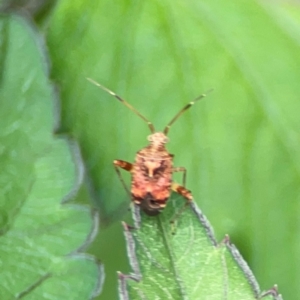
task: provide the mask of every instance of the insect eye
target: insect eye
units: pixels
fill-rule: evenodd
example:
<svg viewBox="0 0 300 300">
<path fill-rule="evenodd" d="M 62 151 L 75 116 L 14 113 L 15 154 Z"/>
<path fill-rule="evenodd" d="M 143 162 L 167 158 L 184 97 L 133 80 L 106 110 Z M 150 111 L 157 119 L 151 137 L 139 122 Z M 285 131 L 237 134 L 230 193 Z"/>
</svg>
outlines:
<svg viewBox="0 0 300 300">
<path fill-rule="evenodd" d="M 148 135 L 147 140 L 151 142 L 152 141 L 153 141 L 152 135 Z"/>
<path fill-rule="evenodd" d="M 169 138 L 168 137 L 164 137 L 164 141 L 162 142 L 167 143 L 169 142 Z"/>
</svg>

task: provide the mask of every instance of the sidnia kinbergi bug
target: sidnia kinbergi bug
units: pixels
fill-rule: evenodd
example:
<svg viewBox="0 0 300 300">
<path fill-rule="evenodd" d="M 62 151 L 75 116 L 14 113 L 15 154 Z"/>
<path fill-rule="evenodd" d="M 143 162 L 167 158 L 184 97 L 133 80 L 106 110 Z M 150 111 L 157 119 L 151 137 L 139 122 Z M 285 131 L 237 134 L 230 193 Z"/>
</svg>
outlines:
<svg viewBox="0 0 300 300">
<path fill-rule="evenodd" d="M 190 203 L 193 199 L 192 192 L 185 187 L 186 179 L 186 169 L 183 167 L 173 167 L 173 159 L 174 155 L 169 153 L 165 146 L 169 140 L 167 136 L 170 128 L 177 119 L 197 101 L 205 97 L 207 94 L 202 94 L 186 105 L 177 113 L 167 125 L 162 132 L 156 132 L 153 124 L 126 101 L 115 93 L 91 79 L 86 78 L 91 82 L 114 97 L 126 106 L 148 124 L 151 133 L 148 137 L 149 145 L 137 152 L 134 163 L 127 162 L 122 160 L 114 160 L 113 164 L 120 180 L 122 184 L 134 203 L 139 206 L 147 215 L 154 216 L 159 214 L 165 207 L 172 191 L 176 192 L 186 199 L 186 204 Z M 120 168 L 131 173 L 132 178 L 131 183 L 131 192 L 127 187 L 121 175 Z M 172 180 L 172 172 L 183 172 L 183 184 L 180 185 Z"/>
</svg>

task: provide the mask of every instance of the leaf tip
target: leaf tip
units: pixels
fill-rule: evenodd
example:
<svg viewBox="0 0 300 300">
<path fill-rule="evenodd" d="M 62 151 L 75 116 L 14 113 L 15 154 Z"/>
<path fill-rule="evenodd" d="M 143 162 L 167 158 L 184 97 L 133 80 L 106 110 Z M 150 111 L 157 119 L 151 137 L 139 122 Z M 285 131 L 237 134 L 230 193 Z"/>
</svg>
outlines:
<svg viewBox="0 0 300 300">
<path fill-rule="evenodd" d="M 226 233 L 223 239 L 220 244 L 225 244 L 227 246 L 231 245 L 230 238 L 231 237 L 227 234 Z"/>
<path fill-rule="evenodd" d="M 267 291 L 266 291 L 261 294 L 261 298 L 263 298 L 269 296 L 273 296 L 275 300 L 282 300 L 282 298 L 281 294 L 278 293 L 278 287 L 276 283 L 274 286 Z"/>
</svg>

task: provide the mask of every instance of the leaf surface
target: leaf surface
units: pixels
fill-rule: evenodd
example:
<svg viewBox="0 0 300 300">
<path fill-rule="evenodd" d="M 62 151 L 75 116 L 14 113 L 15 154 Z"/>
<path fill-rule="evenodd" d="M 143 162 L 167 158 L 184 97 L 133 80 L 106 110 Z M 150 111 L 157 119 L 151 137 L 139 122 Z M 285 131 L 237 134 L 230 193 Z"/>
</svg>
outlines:
<svg viewBox="0 0 300 300">
<path fill-rule="evenodd" d="M 171 226 L 170 222 L 181 210 L 184 203 L 181 197 L 173 195 L 164 211 L 157 217 L 150 217 L 142 213 L 141 222 L 137 207 L 133 214 L 135 221 L 135 227 L 131 227 L 124 222 L 124 231 L 127 244 L 128 255 L 133 272 L 129 275 L 119 274 L 119 283 L 120 299 L 131 299 L 210 299 L 228 299 L 232 300 L 237 299 L 283 299 L 277 293 L 277 291 L 272 289 L 265 293 L 261 292 L 258 284 L 252 272 L 234 245 L 230 243 L 228 235 L 220 244 L 216 242 L 213 231 L 207 219 L 194 203 L 175 219 L 175 225 Z"/>
<path fill-rule="evenodd" d="M 77 190 L 82 180 L 82 167 L 78 150 L 74 144 L 61 137 L 53 137 L 53 131 L 58 117 L 56 99 L 53 88 L 49 81 L 45 51 L 39 35 L 30 24 L 22 18 L 14 16 L 1 16 L 0 22 L 2 49 L 1 53 L 0 130 L 0 208 L 0 263 L 1 267 L 0 280 L 0 291 L 1 299 L 66 299 L 88 299 L 99 293 L 104 274 L 102 267 L 93 257 L 81 252 L 92 240 L 97 230 L 98 214 L 91 214 L 90 208 L 66 202 Z"/>
</svg>

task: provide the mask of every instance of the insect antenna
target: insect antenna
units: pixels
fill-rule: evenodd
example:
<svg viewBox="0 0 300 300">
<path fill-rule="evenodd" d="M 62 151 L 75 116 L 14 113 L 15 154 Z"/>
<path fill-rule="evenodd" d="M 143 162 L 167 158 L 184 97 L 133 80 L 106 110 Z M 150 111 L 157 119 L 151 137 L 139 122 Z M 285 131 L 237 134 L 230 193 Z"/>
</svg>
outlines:
<svg viewBox="0 0 300 300">
<path fill-rule="evenodd" d="M 198 101 L 203 98 L 207 96 L 207 94 L 208 94 L 214 90 L 212 89 L 206 92 L 207 93 L 202 94 L 194 99 L 194 100 L 190 102 L 186 105 L 174 116 L 172 120 L 168 123 L 163 132 L 166 136 L 172 124 L 187 110 L 193 105 L 194 105 L 196 101 Z"/>
<path fill-rule="evenodd" d="M 132 106 L 126 101 L 115 93 L 97 82 L 90 78 L 85 78 L 89 81 L 95 85 L 108 93 L 113 96 L 126 106 L 143 120 L 147 123 L 151 133 L 155 133 L 155 129 L 153 124 Z"/>
</svg>

